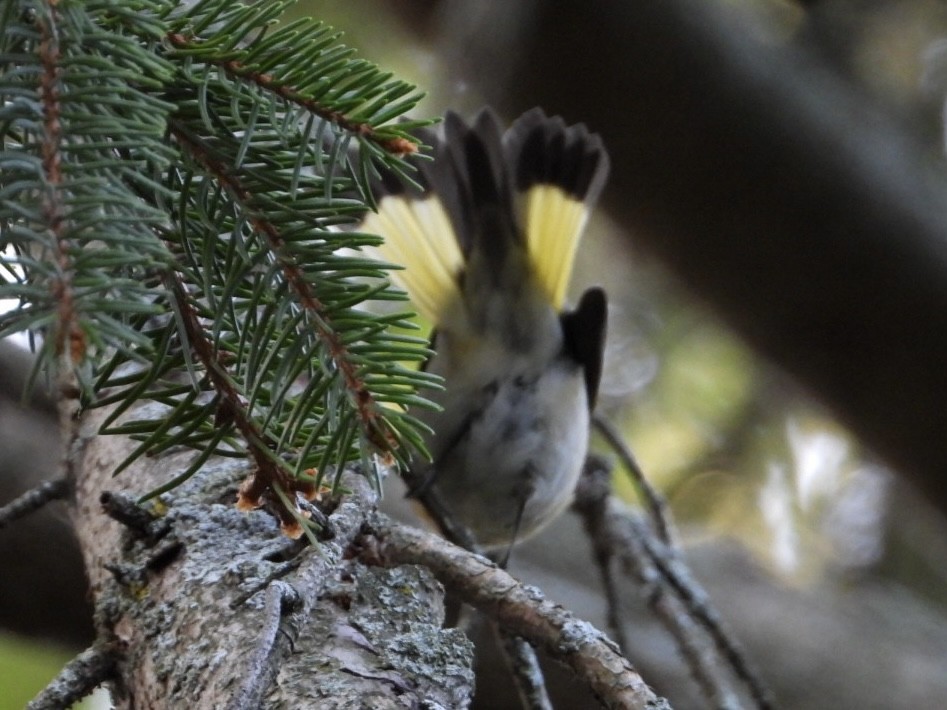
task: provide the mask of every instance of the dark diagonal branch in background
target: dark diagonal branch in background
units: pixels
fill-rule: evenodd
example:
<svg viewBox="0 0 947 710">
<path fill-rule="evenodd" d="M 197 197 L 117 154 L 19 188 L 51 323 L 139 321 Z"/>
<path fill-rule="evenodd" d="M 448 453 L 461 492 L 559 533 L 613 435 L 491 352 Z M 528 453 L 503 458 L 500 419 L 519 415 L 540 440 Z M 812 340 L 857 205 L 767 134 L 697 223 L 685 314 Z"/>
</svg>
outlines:
<svg viewBox="0 0 947 710">
<path fill-rule="evenodd" d="M 508 32 L 516 52 L 497 51 L 496 45 L 455 42 L 469 51 L 450 65 L 465 80 L 477 82 L 491 102 L 505 106 L 512 116 L 533 105 L 583 121 L 603 136 L 613 167 L 604 205 L 627 226 L 628 243 L 651 250 L 695 293 L 718 310 L 758 350 L 793 373 L 868 444 L 920 487 L 942 511 L 947 511 L 947 437 L 943 436 L 943 408 L 947 393 L 947 213 L 943 208 L 947 185 L 942 164 L 934 165 L 934 146 L 924 148 L 913 134 L 803 47 L 761 39 L 763 33 L 731 3 L 682 0 L 647 2 L 604 1 L 592 13 L 581 0 L 535 4 L 526 22 Z M 493 81 L 492 63 L 501 60 L 508 79 L 506 87 Z M 483 23 L 496 20 L 484 12 Z"/>
<path fill-rule="evenodd" d="M 650 484 L 628 445 L 624 441 L 612 423 L 600 414 L 594 414 L 592 420 L 593 427 L 604 437 L 607 443 L 617 455 L 643 500 L 656 535 L 666 544 L 672 544 L 673 538 L 673 528 L 668 510 L 667 502 L 662 494 Z"/>
<path fill-rule="evenodd" d="M 699 625 L 704 628 L 739 679 L 745 684 L 758 707 L 764 709 L 773 707 L 771 694 L 750 664 L 741 646 L 725 628 L 719 614 L 712 604 L 707 594 L 680 559 L 677 552 L 650 536 L 632 516 L 626 516 L 626 524 L 634 531 L 650 561 L 660 573 L 661 578 L 674 591 L 685 607 Z"/>
</svg>

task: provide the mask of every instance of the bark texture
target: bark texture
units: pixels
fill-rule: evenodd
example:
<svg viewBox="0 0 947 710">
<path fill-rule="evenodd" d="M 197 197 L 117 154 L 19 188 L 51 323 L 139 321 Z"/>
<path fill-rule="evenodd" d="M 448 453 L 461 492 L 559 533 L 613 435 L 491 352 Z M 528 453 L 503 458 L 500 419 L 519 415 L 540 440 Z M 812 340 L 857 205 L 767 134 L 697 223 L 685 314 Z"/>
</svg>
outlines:
<svg viewBox="0 0 947 710">
<path fill-rule="evenodd" d="M 243 514 L 233 507 L 238 484 L 249 473 L 242 461 L 213 459 L 196 476 L 151 507 L 160 515 L 144 529 L 131 530 L 103 513 L 101 494 L 126 488 L 137 496 L 173 476 L 194 453 L 184 452 L 140 462 L 113 479 L 110 474 L 127 453 L 131 442 L 119 437 L 95 437 L 88 441 L 76 494 L 76 527 L 91 585 L 100 639 L 111 643 L 118 652 L 116 694 L 119 707 L 274 708 L 310 706 L 332 708 L 370 707 L 465 707 L 472 695 L 471 644 L 459 630 L 442 629 L 442 587 L 419 567 L 369 568 L 348 557 L 347 551 L 376 499 L 363 478 L 348 476 L 348 490 L 330 516 L 331 535 L 318 550 L 291 545 L 279 532 L 273 518 L 260 510 Z M 95 418 L 86 422 L 86 431 L 95 430 Z"/>
</svg>

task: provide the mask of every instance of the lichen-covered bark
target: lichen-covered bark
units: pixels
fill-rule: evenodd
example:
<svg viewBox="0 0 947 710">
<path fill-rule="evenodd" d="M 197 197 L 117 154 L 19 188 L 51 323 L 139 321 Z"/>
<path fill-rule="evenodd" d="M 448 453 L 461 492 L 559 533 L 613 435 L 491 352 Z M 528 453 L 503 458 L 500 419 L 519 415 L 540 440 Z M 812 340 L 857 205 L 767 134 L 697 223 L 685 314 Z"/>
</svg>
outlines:
<svg viewBox="0 0 947 710">
<path fill-rule="evenodd" d="M 355 707 L 416 707 L 425 702 L 446 707 L 465 707 L 473 691 L 472 648 L 461 632 L 442 629 L 442 588 L 428 573 L 414 566 L 387 570 L 368 568 L 347 558 L 347 550 L 376 501 L 362 478 L 352 475 L 345 481 L 349 490 L 330 517 L 333 535 L 317 549 L 306 548 L 287 561 L 288 543 L 271 517 L 262 511 L 241 514 L 233 506 L 239 481 L 248 474 L 244 463 L 231 459 L 212 459 L 197 475 L 152 506 L 161 515 L 143 536 L 127 529 L 104 513 L 99 499 L 104 491 L 126 491 L 136 496 L 173 477 L 194 453 L 184 452 L 139 462 L 114 479 L 110 474 L 129 451 L 130 442 L 119 437 L 93 437 L 88 442 L 77 487 L 76 526 L 91 583 L 100 637 L 113 642 L 119 650 L 119 681 L 114 689 L 118 707 L 152 708 Z M 94 419 L 85 423 L 86 434 L 97 428 Z"/>
</svg>

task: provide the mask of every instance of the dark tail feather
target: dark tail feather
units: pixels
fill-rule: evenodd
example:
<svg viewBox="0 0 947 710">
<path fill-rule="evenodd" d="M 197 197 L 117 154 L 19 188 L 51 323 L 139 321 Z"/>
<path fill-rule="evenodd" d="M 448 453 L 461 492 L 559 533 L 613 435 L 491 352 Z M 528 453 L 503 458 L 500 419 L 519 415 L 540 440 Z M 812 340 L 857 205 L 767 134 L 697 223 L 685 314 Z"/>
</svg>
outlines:
<svg viewBox="0 0 947 710">
<path fill-rule="evenodd" d="M 575 310 L 561 315 L 560 320 L 563 328 L 564 342 L 567 353 L 583 367 L 590 412 L 594 409 L 602 371 L 607 315 L 607 301 L 604 289 L 593 287 L 584 292 Z"/>
<path fill-rule="evenodd" d="M 534 108 L 520 116 L 511 126 L 505 137 L 505 149 L 509 164 L 515 167 L 515 187 L 518 192 L 524 192 L 534 185 L 547 184 L 558 186 L 571 196 L 591 206 L 597 199 L 603 189 L 609 170 L 609 160 L 600 137 L 596 134 L 590 134 L 584 123 L 568 126 L 560 116 L 549 117 L 539 108 Z"/>
</svg>

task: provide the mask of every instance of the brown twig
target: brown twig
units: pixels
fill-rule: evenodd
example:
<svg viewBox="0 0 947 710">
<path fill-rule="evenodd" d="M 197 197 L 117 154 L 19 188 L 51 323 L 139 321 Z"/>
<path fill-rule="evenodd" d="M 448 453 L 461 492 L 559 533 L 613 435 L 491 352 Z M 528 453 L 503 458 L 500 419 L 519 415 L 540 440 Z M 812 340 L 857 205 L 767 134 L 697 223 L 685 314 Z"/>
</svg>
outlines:
<svg viewBox="0 0 947 710">
<path fill-rule="evenodd" d="M 41 160 L 46 187 L 42 196 L 42 210 L 47 229 L 51 233 L 56 273 L 51 284 L 52 297 L 57 305 L 57 318 L 51 334 L 56 357 L 57 405 L 63 442 L 63 467 L 66 480 L 74 482 L 76 467 L 82 444 L 78 422 L 80 386 L 75 368 L 85 357 L 86 341 L 76 306 L 73 278 L 74 267 L 71 253 L 74 247 L 69 238 L 65 206 L 61 188 L 63 180 L 61 147 L 63 133 L 61 120 L 62 108 L 60 98 L 62 78 L 61 56 L 57 29 L 58 15 L 55 2 L 45 6 L 45 15 L 36 17 L 41 39 L 38 50 L 42 68 L 39 91 L 43 117 L 43 137 L 41 147 Z"/>
<path fill-rule="evenodd" d="M 669 707 L 664 699 L 655 695 L 611 641 L 591 625 L 576 618 L 568 611 L 546 599 L 539 589 L 523 585 L 485 558 L 462 549 L 430 533 L 379 518 L 369 528 L 379 543 L 383 561 L 388 565 L 419 564 L 428 568 L 440 582 L 457 594 L 463 601 L 478 609 L 506 629 L 530 642 L 573 670 L 605 706 L 615 708 L 648 708 L 652 710 Z"/>
<path fill-rule="evenodd" d="M 286 101 L 299 106 L 346 131 L 370 140 L 387 152 L 401 156 L 417 152 L 418 144 L 404 137 L 379 135 L 376 128 L 369 123 L 352 121 L 342 112 L 327 108 L 314 99 L 301 93 L 291 85 L 279 82 L 274 76 L 253 69 L 233 59 L 213 62 L 229 75 L 252 83 L 278 96 Z M 189 49 L 197 46 L 193 39 L 179 33 L 168 34 L 168 39 L 172 46 L 181 49 Z"/>
<path fill-rule="evenodd" d="M 68 369 L 82 360 L 85 352 L 85 337 L 79 325 L 72 279 L 73 269 L 61 187 L 63 180 L 61 147 L 62 139 L 61 108 L 60 97 L 62 68 L 56 23 L 58 16 L 55 4 L 48 4 L 44 17 L 37 19 L 40 34 L 39 55 L 42 71 L 39 82 L 39 93 L 43 117 L 43 137 L 41 145 L 41 160 L 46 188 L 42 197 L 42 208 L 46 226 L 51 234 L 57 272 L 51 287 L 53 296 L 58 308 L 58 316 L 53 335 L 55 353 L 61 360 L 61 367 Z"/>
</svg>

